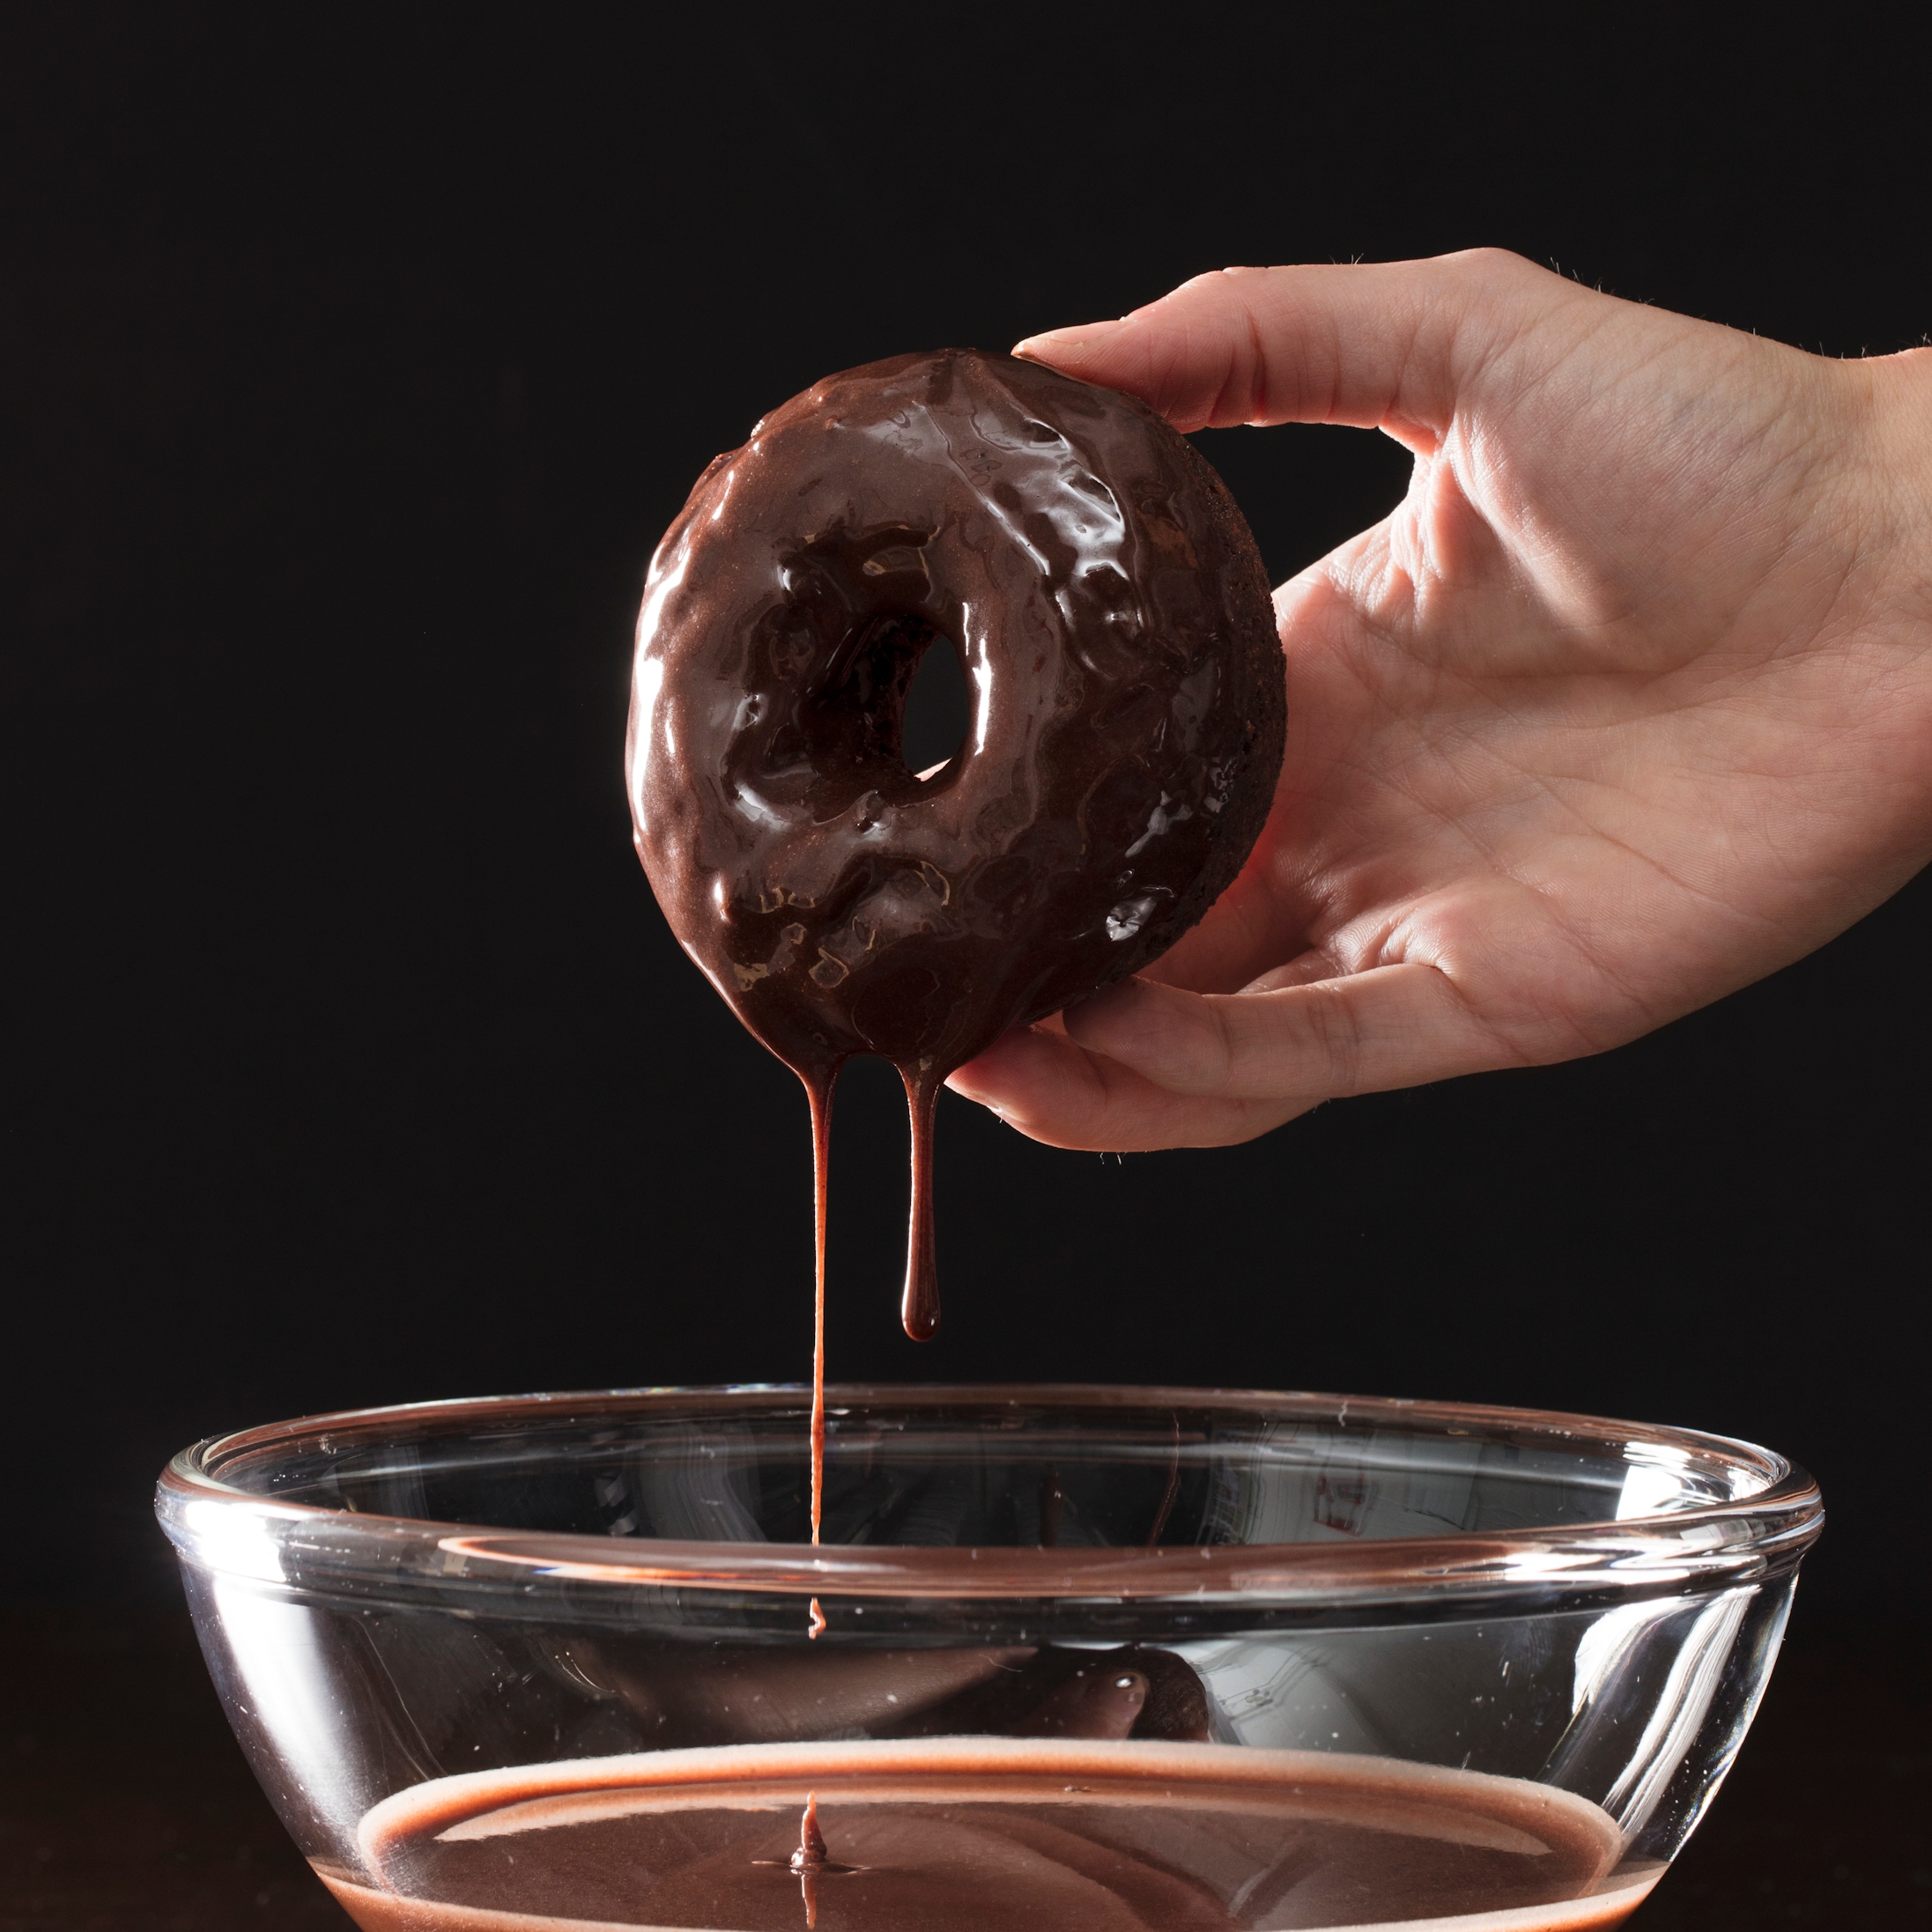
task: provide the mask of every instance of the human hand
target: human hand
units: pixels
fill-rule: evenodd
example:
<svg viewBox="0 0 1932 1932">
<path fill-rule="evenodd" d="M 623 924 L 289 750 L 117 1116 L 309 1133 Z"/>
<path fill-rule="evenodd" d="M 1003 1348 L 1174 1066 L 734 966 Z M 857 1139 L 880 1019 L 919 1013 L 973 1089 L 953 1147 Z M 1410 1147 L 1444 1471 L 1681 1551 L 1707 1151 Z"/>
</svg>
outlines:
<svg viewBox="0 0 1932 1932">
<path fill-rule="evenodd" d="M 1311 420 L 1382 428 L 1415 454 L 1411 486 L 1398 509 L 1276 592 L 1288 678 L 1288 751 L 1271 818 L 1243 873 L 1202 923 L 1146 973 L 1035 1027 L 1011 1032 L 951 1082 L 1038 1140 L 1107 1151 L 1230 1144 L 1258 1135 L 1329 1098 L 1592 1054 L 1625 1042 L 1800 958 L 1878 905 L 1932 856 L 1932 350 L 1843 363 L 1586 290 L 1506 253 L 1482 251 L 1408 264 L 1229 270 L 1199 278 L 1123 320 L 1032 338 L 1017 352 L 1146 400 L 1181 428 Z"/>
</svg>

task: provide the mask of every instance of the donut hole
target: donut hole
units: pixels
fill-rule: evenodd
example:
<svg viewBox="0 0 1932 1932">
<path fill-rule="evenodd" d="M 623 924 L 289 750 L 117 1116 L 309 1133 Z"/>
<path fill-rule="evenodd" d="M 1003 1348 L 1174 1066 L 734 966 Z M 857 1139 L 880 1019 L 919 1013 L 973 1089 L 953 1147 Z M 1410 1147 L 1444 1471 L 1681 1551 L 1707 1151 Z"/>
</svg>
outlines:
<svg viewBox="0 0 1932 1932">
<path fill-rule="evenodd" d="M 962 769 L 958 756 L 966 737 L 969 702 L 957 646 L 922 612 L 889 609 L 852 624 L 826 657 L 821 681 L 794 692 L 792 701 L 764 741 L 761 760 L 768 780 L 803 765 L 812 774 L 804 798 L 819 823 L 841 815 L 870 796 L 895 806 L 949 785 Z"/>
<path fill-rule="evenodd" d="M 971 705 L 966 679 L 957 646 L 945 633 L 933 630 L 921 648 L 906 697 L 899 754 L 909 771 L 929 782 L 957 757 L 966 739 L 971 719 Z"/>
</svg>

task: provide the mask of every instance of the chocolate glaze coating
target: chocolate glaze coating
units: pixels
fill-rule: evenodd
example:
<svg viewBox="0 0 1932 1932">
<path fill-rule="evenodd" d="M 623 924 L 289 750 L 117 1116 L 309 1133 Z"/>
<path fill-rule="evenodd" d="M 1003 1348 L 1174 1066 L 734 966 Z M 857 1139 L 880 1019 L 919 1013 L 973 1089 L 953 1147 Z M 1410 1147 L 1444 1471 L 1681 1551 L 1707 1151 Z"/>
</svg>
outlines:
<svg viewBox="0 0 1932 1932">
<path fill-rule="evenodd" d="M 1213 470 L 1179 433 L 1138 401 L 1003 355 L 949 350 L 888 359 L 825 379 L 758 424 L 746 445 L 710 465 L 653 559 L 640 613 L 627 762 L 637 848 L 675 934 L 749 1029 L 822 1095 L 847 1057 L 876 1053 L 900 1068 L 920 1121 L 943 1078 L 1011 1026 L 1043 1017 L 1151 961 L 1200 918 L 1238 871 L 1266 818 L 1283 753 L 1284 672 L 1264 568 L 1243 520 Z M 958 648 L 973 707 L 968 738 L 953 759 L 923 780 L 899 756 L 905 700 L 921 655 L 929 648 Z"/>
</svg>

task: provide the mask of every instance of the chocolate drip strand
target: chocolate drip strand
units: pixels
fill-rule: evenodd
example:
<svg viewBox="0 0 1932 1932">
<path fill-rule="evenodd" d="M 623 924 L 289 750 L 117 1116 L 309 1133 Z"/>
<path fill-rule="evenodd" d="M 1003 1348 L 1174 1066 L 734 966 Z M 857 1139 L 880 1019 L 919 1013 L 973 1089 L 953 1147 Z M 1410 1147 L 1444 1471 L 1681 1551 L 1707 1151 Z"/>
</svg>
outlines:
<svg viewBox="0 0 1932 1932">
<path fill-rule="evenodd" d="M 915 1342 L 933 1339 L 940 1322 L 932 1195 L 932 1163 L 936 1104 L 940 1083 L 929 1070 L 921 1072 L 901 1068 L 907 1098 L 911 1132 L 911 1191 L 907 1271 L 902 1302 L 902 1321 L 906 1334 Z"/>
<path fill-rule="evenodd" d="M 815 1284 L 812 1398 L 810 1432 L 811 1466 L 811 1538 L 815 1548 L 821 1543 L 825 1447 L 825 1357 L 826 1267 L 831 1117 L 833 1092 L 843 1062 L 836 1062 L 828 1069 L 802 1075 L 811 1110 L 813 1156 L 815 1254 Z M 818 1597 L 814 1595 L 808 1609 L 808 1637 L 815 1640 L 827 1625 Z"/>
<path fill-rule="evenodd" d="M 814 1546 L 821 1542 L 825 1429 L 825 1398 L 827 1226 L 831 1119 L 833 1092 L 841 1063 L 834 1063 L 828 1070 L 802 1075 L 811 1110 L 813 1156 L 815 1254 L 815 1284 L 812 1400 L 811 1426 L 811 1533 Z"/>
</svg>

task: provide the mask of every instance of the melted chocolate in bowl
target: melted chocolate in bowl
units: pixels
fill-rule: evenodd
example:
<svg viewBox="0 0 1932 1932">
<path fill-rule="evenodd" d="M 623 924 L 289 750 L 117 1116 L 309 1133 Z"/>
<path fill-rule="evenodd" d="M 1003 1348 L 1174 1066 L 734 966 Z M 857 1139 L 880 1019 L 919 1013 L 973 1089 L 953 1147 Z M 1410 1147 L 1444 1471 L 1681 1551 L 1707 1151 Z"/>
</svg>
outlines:
<svg viewBox="0 0 1932 1932">
<path fill-rule="evenodd" d="M 823 1932 L 1223 1932 L 1237 1928 L 1385 1927 L 1424 1921 L 1479 1932 L 1576 1932 L 1617 1925 L 1642 1899 L 1661 1867 L 1617 1867 L 1619 1837 L 1603 1810 L 1549 1786 L 1374 1758 L 1220 1746 L 961 1739 L 677 1751 L 445 1778 L 406 1791 L 374 1808 L 359 1833 L 367 1860 L 393 1891 L 323 1876 L 366 1932 L 533 1932 L 562 1925 L 792 1932 L 812 1918 Z M 818 1872 L 796 1869 L 800 1809 L 814 1793 L 828 1862 Z"/>
</svg>

